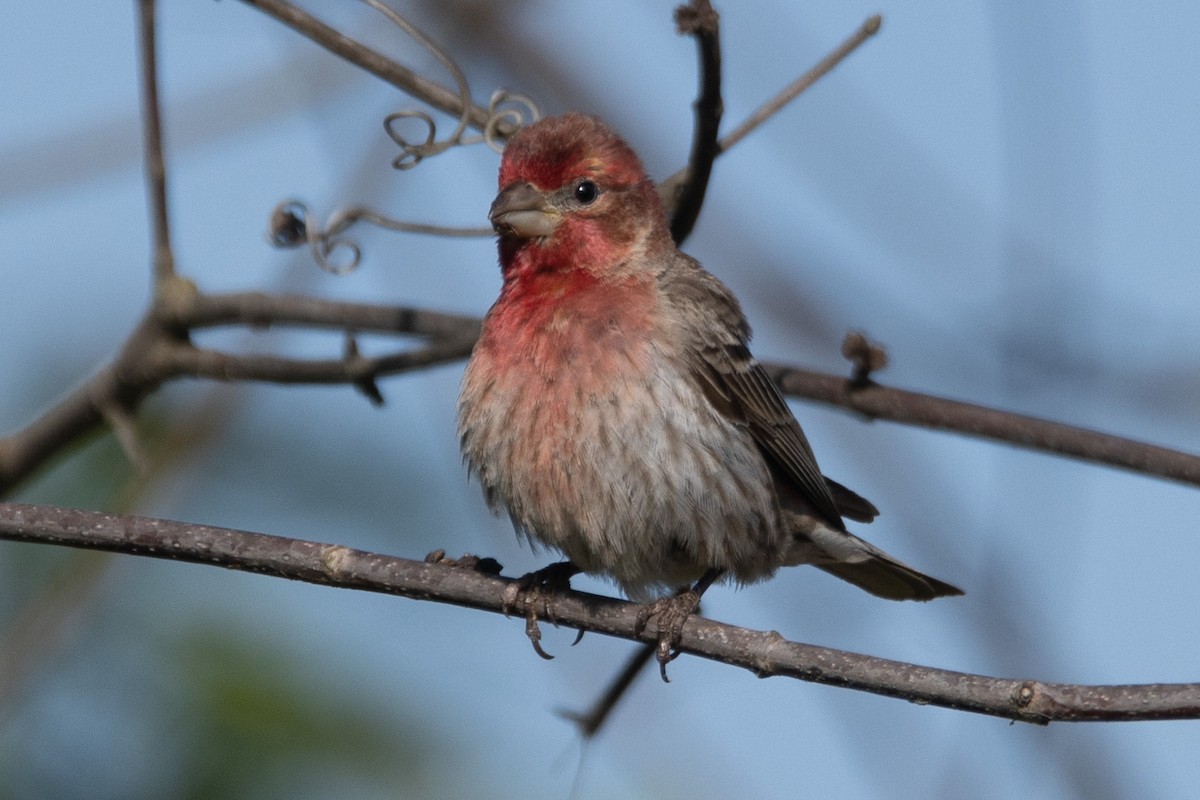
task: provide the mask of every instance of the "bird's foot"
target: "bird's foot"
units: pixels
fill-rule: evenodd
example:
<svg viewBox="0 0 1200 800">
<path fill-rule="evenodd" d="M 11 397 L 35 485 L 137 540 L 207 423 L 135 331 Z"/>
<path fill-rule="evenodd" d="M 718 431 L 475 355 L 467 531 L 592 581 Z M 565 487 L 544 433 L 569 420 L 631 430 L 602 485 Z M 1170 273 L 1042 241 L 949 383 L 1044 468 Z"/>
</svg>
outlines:
<svg viewBox="0 0 1200 800">
<path fill-rule="evenodd" d="M 424 562 L 431 564 L 440 564 L 474 571 L 489 575 L 500 575 L 503 566 L 495 559 L 490 557 L 482 557 L 471 554 L 465 554 L 457 559 L 447 558 L 444 550 L 440 549 L 431 552 L 425 556 Z"/>
<path fill-rule="evenodd" d="M 687 620 L 699 607 L 701 593 L 694 588 L 683 590 L 670 597 L 661 598 L 644 605 L 639 609 L 634 631 L 639 635 L 646 629 L 647 624 L 652 618 L 656 619 L 658 637 L 657 642 L 656 655 L 660 668 L 660 674 L 664 682 L 670 682 L 666 670 L 667 664 L 679 655 L 678 647 L 682 638 L 683 629 Z"/>
<path fill-rule="evenodd" d="M 526 622 L 525 631 L 536 653 L 544 659 L 553 659 L 552 655 L 546 652 L 541 645 L 541 633 L 538 621 L 538 606 L 541 605 L 541 615 L 557 626 L 550 603 L 556 592 L 570 590 L 570 578 L 581 571 L 572 561 L 562 561 L 527 574 L 507 584 L 502 597 L 502 607 L 507 617 L 519 605 L 523 605 Z M 583 637 L 581 630 L 575 644 Z"/>
</svg>

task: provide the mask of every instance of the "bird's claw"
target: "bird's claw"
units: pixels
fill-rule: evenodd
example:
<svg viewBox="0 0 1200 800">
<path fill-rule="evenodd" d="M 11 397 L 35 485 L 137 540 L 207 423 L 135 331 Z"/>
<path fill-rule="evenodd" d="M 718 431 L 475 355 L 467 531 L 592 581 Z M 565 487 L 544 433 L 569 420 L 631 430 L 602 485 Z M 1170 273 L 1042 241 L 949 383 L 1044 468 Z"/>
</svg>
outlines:
<svg viewBox="0 0 1200 800">
<path fill-rule="evenodd" d="M 534 610 L 534 606 L 531 604 L 527 607 L 526 614 L 526 621 L 525 632 L 530 641 L 533 648 L 540 657 L 546 660 L 552 660 L 554 656 L 545 651 L 541 645 L 540 641 L 542 636 L 538 622 L 537 616 Z"/>
<path fill-rule="evenodd" d="M 667 664 L 679 656 L 678 647 L 682 638 L 683 630 L 686 621 L 698 608 L 700 601 L 700 593 L 691 588 L 670 597 L 662 598 L 643 605 L 638 611 L 635 627 L 635 634 L 642 635 L 650 619 L 655 618 L 657 622 L 657 638 L 656 655 L 660 668 L 660 676 L 664 682 L 670 682 L 667 673 Z"/>
<path fill-rule="evenodd" d="M 506 586 L 501 599 L 502 609 L 507 617 L 519 605 L 523 605 L 526 622 L 525 631 L 535 652 L 541 657 L 548 660 L 554 657 L 543 649 L 540 641 L 542 636 L 539 625 L 538 605 L 541 605 L 541 617 L 558 626 L 550 602 L 556 592 L 570 589 L 570 578 L 579 571 L 570 561 L 553 564 L 525 575 Z M 583 636 L 581 631 L 575 643 Z"/>
</svg>

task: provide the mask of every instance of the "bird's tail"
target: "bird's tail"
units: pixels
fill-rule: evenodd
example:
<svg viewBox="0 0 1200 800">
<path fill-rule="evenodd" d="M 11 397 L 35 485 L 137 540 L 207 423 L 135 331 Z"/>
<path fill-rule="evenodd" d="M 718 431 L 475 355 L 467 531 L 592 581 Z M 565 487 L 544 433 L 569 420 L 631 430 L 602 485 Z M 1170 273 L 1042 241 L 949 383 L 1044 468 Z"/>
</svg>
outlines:
<svg viewBox="0 0 1200 800">
<path fill-rule="evenodd" d="M 916 600 L 925 601 L 944 596 L 953 596 L 965 594 L 959 588 L 922 573 L 903 563 L 858 537 L 843 530 L 837 530 L 819 523 L 814 529 L 807 532 L 801 548 L 804 554 L 798 561 L 807 562 L 874 595 L 891 600 Z"/>
<path fill-rule="evenodd" d="M 961 589 L 920 572 L 884 554 L 882 558 L 873 556 L 861 562 L 845 562 L 814 565 L 827 572 L 879 597 L 894 600 L 916 600 L 925 601 L 944 596 L 955 596 L 965 594 Z"/>
</svg>

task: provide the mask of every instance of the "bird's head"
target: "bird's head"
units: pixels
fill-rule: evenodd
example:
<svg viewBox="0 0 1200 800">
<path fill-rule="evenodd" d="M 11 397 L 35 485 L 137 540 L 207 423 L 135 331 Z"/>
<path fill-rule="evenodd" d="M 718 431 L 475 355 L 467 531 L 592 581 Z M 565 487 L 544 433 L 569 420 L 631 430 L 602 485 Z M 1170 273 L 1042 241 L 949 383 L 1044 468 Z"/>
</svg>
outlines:
<svg viewBox="0 0 1200 800">
<path fill-rule="evenodd" d="M 606 125 L 591 116 L 573 113 L 539 120 L 517 133 L 505 147 L 499 174 L 499 190 L 488 215 L 500 239 L 501 264 L 507 273 L 513 267 L 539 270 L 582 268 L 599 275 L 606 271 L 628 271 L 630 258 L 669 238 L 664 212 L 652 182 L 648 179 L 636 153 Z"/>
</svg>

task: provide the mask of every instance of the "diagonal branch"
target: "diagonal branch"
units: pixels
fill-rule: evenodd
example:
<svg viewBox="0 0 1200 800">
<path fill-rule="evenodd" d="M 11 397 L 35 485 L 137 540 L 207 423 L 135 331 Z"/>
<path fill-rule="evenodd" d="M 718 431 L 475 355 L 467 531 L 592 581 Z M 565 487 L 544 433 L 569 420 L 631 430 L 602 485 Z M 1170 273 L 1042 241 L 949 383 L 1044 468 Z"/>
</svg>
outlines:
<svg viewBox="0 0 1200 800">
<path fill-rule="evenodd" d="M 866 20 L 855 32 L 814 66 L 786 86 L 754 112 L 731 132 L 719 139 L 714 158 L 728 151 L 754 130 L 775 115 L 800 94 L 829 72 L 880 29 L 882 19 L 878 14 Z M 659 187 L 660 196 L 669 202 L 689 178 L 689 165 L 665 179 Z"/>
<path fill-rule="evenodd" d="M 736 145 L 740 140 L 769 119 L 835 67 L 862 44 L 877 33 L 881 27 L 882 19 L 880 15 L 873 15 L 866 20 L 854 33 L 809 70 L 783 89 L 773 98 L 758 109 L 745 121 L 720 140 L 721 151 L 725 151 Z"/>
<path fill-rule="evenodd" d="M 343 34 L 286 0 L 243 0 L 243 2 L 264 12 L 338 56 L 393 85 L 402 91 L 456 117 L 465 113 L 459 93 L 421 76 L 372 49 Z M 487 109 L 472 104 L 465 110 L 467 122 L 476 129 L 483 130 L 492 116 Z M 514 132 L 511 124 L 501 121 L 496 132 L 501 136 L 509 136 Z"/>
<path fill-rule="evenodd" d="M 684 652 L 747 669 L 760 677 L 783 676 L 1040 725 L 1055 721 L 1126 721 L 1200 718 L 1200 683 L 1093 686 L 995 678 L 927 667 L 789 641 L 774 632 L 760 632 L 695 617 L 685 624 L 681 648 Z M 504 613 L 504 590 L 511 580 L 461 566 L 404 559 L 333 545 L 250 532 L 148 518 L 0 502 L 0 539 L 79 547 L 213 565 L 331 586 L 384 593 Z M 636 634 L 637 604 L 570 590 L 553 596 L 548 611 L 561 625 L 637 641 L 651 641 L 654 631 Z"/>
</svg>

